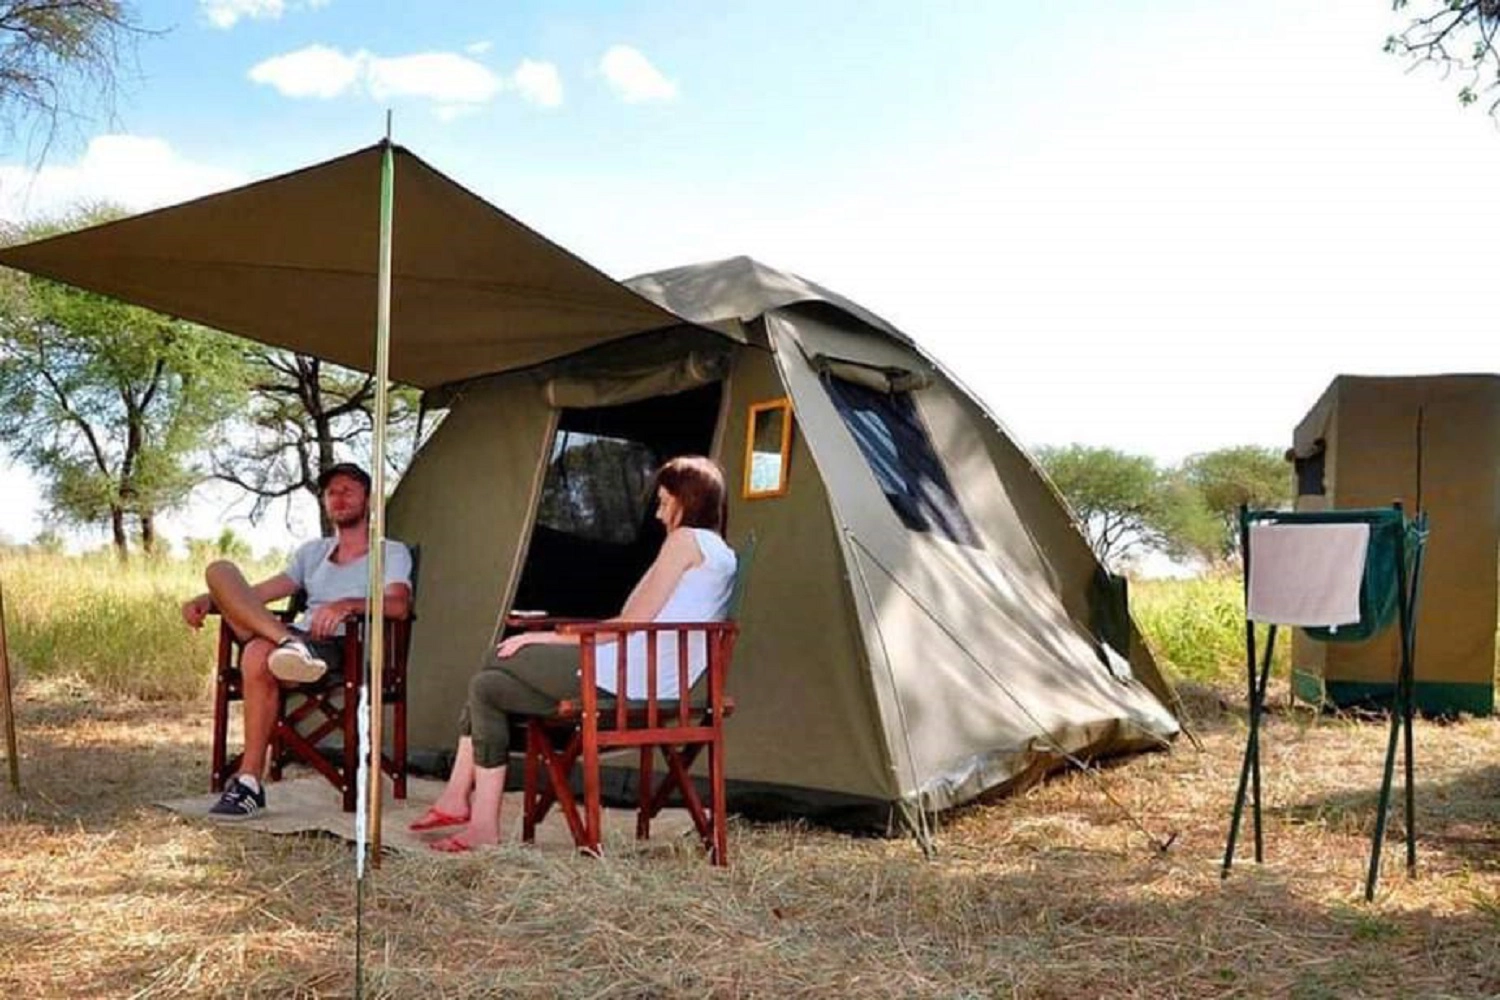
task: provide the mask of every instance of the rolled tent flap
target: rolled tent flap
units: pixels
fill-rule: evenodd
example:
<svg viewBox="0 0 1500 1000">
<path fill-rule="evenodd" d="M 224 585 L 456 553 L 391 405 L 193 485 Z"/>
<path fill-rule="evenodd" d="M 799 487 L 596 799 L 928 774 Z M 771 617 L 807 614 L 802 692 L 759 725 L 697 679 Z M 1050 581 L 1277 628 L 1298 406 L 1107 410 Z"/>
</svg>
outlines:
<svg viewBox="0 0 1500 1000">
<path fill-rule="evenodd" d="M 275 346 L 367 371 L 373 367 L 379 190 L 383 143 L 320 164 L 204 198 L 35 242 L 0 249 L 0 263 Z M 390 375 L 396 381 L 423 388 L 537 364 L 618 339 L 682 323 L 679 318 L 579 259 L 453 181 L 404 149 L 397 147 Z"/>
<path fill-rule="evenodd" d="M 814 369 L 819 373 L 855 383 L 882 393 L 910 392 L 928 387 L 932 381 L 931 375 L 893 367 L 879 367 L 817 355 L 810 360 Z"/>
<path fill-rule="evenodd" d="M 611 406 L 684 391 L 723 379 L 729 370 L 729 355 L 723 350 L 698 349 L 689 351 L 679 358 L 655 364 L 638 364 L 594 370 L 586 374 L 562 374 L 549 379 L 545 385 L 546 400 L 556 408 L 575 408 Z"/>
</svg>

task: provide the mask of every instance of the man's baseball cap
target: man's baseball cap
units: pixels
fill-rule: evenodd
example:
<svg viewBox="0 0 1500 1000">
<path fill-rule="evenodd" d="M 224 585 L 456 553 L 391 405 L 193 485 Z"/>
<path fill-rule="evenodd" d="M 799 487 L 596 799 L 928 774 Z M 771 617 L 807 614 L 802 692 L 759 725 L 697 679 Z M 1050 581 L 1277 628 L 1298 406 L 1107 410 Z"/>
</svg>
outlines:
<svg viewBox="0 0 1500 1000">
<path fill-rule="evenodd" d="M 317 483 L 320 494 L 325 492 L 332 479 L 336 476 L 342 475 L 353 479 L 360 483 L 368 494 L 370 490 L 372 482 L 368 473 L 358 465 L 350 462 L 341 462 L 325 468 L 318 477 Z"/>
</svg>

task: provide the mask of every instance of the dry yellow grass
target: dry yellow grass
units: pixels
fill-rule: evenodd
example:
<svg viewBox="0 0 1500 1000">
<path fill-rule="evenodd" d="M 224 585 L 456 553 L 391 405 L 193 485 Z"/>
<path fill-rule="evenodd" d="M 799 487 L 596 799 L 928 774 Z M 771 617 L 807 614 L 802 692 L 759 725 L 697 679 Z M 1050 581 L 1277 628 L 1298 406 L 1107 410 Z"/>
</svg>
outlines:
<svg viewBox="0 0 1500 1000">
<path fill-rule="evenodd" d="M 1269 864 L 1239 863 L 1227 883 L 1217 875 L 1244 727 L 1200 690 L 1202 753 L 1184 744 L 1089 776 L 1074 773 L 945 819 L 939 856 L 927 861 L 909 841 L 857 839 L 793 825 L 735 825 L 731 870 L 710 870 L 691 848 L 601 862 L 513 847 L 468 859 L 390 857 L 368 884 L 365 934 L 366 996 L 819 996 L 909 997 L 1478 996 L 1500 994 L 1500 724 L 1486 720 L 1418 728 L 1420 878 L 1409 882 L 1400 871 L 1398 823 L 1377 902 L 1364 905 L 1360 893 L 1385 734 L 1383 725 L 1278 713 L 1265 733 Z M 351 996 L 354 987 L 354 892 L 348 848 L 330 839 L 269 837 L 186 820 L 147 805 L 151 800 L 200 790 L 207 770 L 207 715 L 202 706 L 100 698 L 75 682 L 29 680 L 20 697 L 25 797 L 0 792 L 0 996 Z M 1163 857 L 1100 791 L 1098 780 L 1155 832 L 1179 834 Z"/>
</svg>

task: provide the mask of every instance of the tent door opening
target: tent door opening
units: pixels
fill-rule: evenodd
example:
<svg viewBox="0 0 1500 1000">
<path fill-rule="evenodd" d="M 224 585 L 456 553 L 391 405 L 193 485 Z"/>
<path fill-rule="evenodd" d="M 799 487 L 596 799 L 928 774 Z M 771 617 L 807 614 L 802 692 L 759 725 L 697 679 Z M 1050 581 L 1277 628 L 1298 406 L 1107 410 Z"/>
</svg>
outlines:
<svg viewBox="0 0 1500 1000">
<path fill-rule="evenodd" d="M 665 460 L 682 454 L 709 454 L 720 412 L 722 382 L 694 389 L 615 406 L 561 410 L 524 563 L 512 605 L 514 609 L 544 611 L 552 616 L 597 618 L 615 615 L 658 551 L 664 532 L 655 518 L 656 500 L 651 489 L 654 471 Z"/>
</svg>

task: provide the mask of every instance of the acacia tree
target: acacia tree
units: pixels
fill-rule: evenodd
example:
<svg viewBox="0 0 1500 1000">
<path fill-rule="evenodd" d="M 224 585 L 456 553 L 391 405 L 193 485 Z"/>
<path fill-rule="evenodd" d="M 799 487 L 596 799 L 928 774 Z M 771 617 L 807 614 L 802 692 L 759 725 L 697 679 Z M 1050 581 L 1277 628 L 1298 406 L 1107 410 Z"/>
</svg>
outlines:
<svg viewBox="0 0 1500 1000">
<path fill-rule="evenodd" d="M 275 503 L 305 492 L 316 498 L 319 471 L 340 460 L 352 459 L 368 466 L 373 425 L 372 411 L 375 382 L 373 375 L 350 370 L 310 356 L 256 346 L 245 350 L 249 374 L 250 404 L 244 417 L 227 437 L 229 444 L 214 457 L 214 476 L 246 491 L 254 499 L 249 518 L 257 523 Z M 398 473 L 410 458 L 419 400 L 414 390 L 396 387 L 389 395 L 387 469 Z M 323 534 L 332 532 L 325 513 L 318 507 Z"/>
<path fill-rule="evenodd" d="M 1402 32 L 1388 37 L 1385 51 L 1411 59 L 1414 63 L 1433 63 L 1445 71 L 1457 71 L 1460 80 L 1459 101 L 1466 105 L 1477 103 L 1483 94 L 1496 94 L 1487 106 L 1491 116 L 1500 114 L 1500 52 L 1496 46 L 1500 23 L 1500 0 L 1392 0 L 1393 9 L 1420 11 Z"/>
<path fill-rule="evenodd" d="M 67 124 L 87 117 L 91 112 L 111 110 L 119 69 L 137 39 L 149 33 L 139 20 L 133 4 L 119 0 L 0 0 L 0 131 L 12 136 L 31 129 L 41 138 L 43 151 Z"/>
<path fill-rule="evenodd" d="M 1239 551 L 1238 509 L 1242 505 L 1259 509 L 1289 508 L 1293 498 L 1292 471 L 1282 453 L 1267 447 L 1248 445 L 1223 448 L 1190 456 L 1182 463 L 1181 476 L 1197 493 L 1203 507 L 1216 520 L 1217 528 L 1203 554 L 1214 559 L 1235 559 Z"/>
<path fill-rule="evenodd" d="M 1192 547 L 1191 541 L 1202 520 L 1194 506 L 1196 498 L 1149 456 L 1128 454 L 1114 449 L 1073 444 L 1062 447 L 1042 447 L 1035 452 L 1038 462 L 1072 508 L 1098 558 L 1107 565 L 1115 566 L 1132 554 L 1149 548 L 1175 555 L 1186 554 Z"/>
<path fill-rule="evenodd" d="M 202 474 L 193 459 L 206 436 L 236 408 L 243 391 L 238 352 L 225 335 L 62 284 L 9 272 L 0 291 L 0 435 L 13 455 L 40 476 L 55 520 L 66 523 L 109 526 L 113 546 L 122 559 L 129 552 L 128 523 L 134 520 L 144 550 L 156 547 L 156 517 L 181 505 Z M 109 218 L 113 211 L 94 209 L 75 216 L 64 229 Z M 34 240 L 60 228 L 49 224 L 31 227 L 21 237 Z"/>
</svg>

